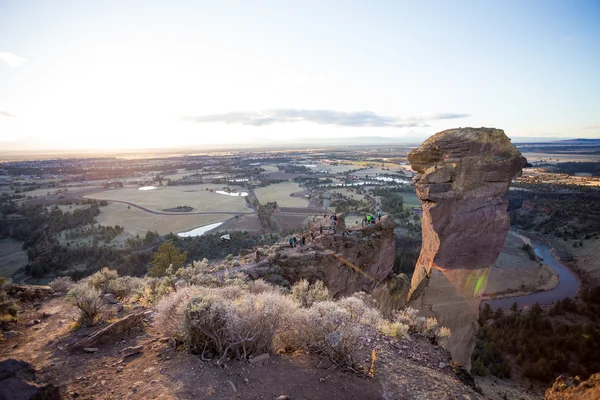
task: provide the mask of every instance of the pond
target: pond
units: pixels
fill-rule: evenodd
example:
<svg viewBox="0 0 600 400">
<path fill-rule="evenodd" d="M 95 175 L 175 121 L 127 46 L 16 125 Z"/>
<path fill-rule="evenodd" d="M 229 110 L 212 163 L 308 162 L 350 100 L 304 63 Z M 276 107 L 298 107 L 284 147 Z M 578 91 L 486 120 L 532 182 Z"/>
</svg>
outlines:
<svg viewBox="0 0 600 400">
<path fill-rule="evenodd" d="M 223 221 L 211 224 L 202 226 L 194 229 L 190 231 L 178 233 L 177 235 L 180 237 L 190 237 L 201 236 L 205 233 L 223 224 Z"/>
<path fill-rule="evenodd" d="M 216 193 L 224 195 L 239 197 L 244 197 L 248 196 L 248 193 L 246 192 L 229 192 L 217 190 Z"/>
</svg>

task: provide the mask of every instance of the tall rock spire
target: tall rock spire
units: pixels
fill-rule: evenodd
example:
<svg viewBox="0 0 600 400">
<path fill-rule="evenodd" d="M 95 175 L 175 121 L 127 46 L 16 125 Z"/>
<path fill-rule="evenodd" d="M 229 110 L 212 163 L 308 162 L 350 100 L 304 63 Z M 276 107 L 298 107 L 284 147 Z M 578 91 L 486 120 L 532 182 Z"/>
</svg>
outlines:
<svg viewBox="0 0 600 400">
<path fill-rule="evenodd" d="M 420 310 L 423 315 L 435 316 L 442 326 L 448 326 L 453 332 L 447 347 L 455 359 L 470 370 L 470 359 L 475 343 L 474 335 L 477 329 L 477 317 L 482 293 L 485 289 L 489 270 L 494 264 L 501 250 L 509 228 L 508 201 L 505 197 L 512 179 L 520 174 L 526 160 L 502 130 L 490 128 L 459 128 L 439 132 L 428 139 L 418 148 L 411 151 L 408 157 L 412 168 L 418 173 L 413 180 L 423 208 L 422 232 L 423 236 L 423 247 L 412 279 L 409 300 L 411 306 Z"/>
</svg>

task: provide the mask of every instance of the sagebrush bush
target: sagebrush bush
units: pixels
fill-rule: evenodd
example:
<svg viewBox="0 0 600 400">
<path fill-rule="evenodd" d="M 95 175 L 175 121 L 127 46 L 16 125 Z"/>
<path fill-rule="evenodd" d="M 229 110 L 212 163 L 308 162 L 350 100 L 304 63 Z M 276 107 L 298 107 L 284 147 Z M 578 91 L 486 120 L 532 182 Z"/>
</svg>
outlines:
<svg viewBox="0 0 600 400">
<path fill-rule="evenodd" d="M 272 284 L 268 283 L 261 279 L 256 279 L 258 280 L 248 282 L 247 287 L 248 291 L 252 294 L 258 294 L 268 292 L 280 292 L 280 289 Z"/>
<path fill-rule="evenodd" d="M 310 285 L 306 279 L 302 279 L 294 284 L 291 289 L 292 298 L 304 307 L 311 307 L 316 302 L 329 300 L 331 297 L 327 288 L 322 281 L 318 280 L 314 284 Z"/>
<path fill-rule="evenodd" d="M 409 331 L 413 333 L 419 333 L 424 335 L 432 341 L 432 343 L 445 344 L 452 333 L 449 328 L 444 327 L 440 327 L 436 318 L 432 317 L 427 318 L 422 316 L 418 316 L 418 311 L 409 307 L 396 311 L 393 320 L 409 326 Z"/>
<path fill-rule="evenodd" d="M 172 288 L 168 281 L 164 278 L 154 278 L 150 277 L 143 280 L 143 284 L 134 290 L 132 296 L 132 300 L 140 303 L 143 305 L 150 305 L 154 304 L 159 300 L 171 292 Z"/>
<path fill-rule="evenodd" d="M 49 285 L 52 289 L 54 292 L 58 292 L 65 293 L 72 289 L 74 287 L 74 283 L 72 279 L 70 277 L 64 276 L 66 277 L 58 277 L 49 283 Z"/>
<path fill-rule="evenodd" d="M 0 329 L 3 329 L 7 325 L 12 322 L 17 322 L 17 315 L 20 309 L 16 301 L 10 298 L 5 290 L 8 285 L 10 285 L 10 281 L 5 278 L 0 277 Z"/>
<path fill-rule="evenodd" d="M 112 270 L 107 267 L 105 267 L 83 280 L 85 283 L 94 288 L 100 290 L 104 294 L 112 294 L 119 298 L 123 298 L 125 296 L 125 292 L 116 270 Z"/>
<path fill-rule="evenodd" d="M 186 344 L 192 352 L 200 354 L 202 358 L 208 357 L 222 361 L 228 357 L 246 359 L 255 354 L 272 351 L 278 334 L 289 324 L 289 319 L 294 313 L 297 306 L 291 299 L 278 293 L 268 292 L 253 294 L 234 285 L 216 289 L 207 289 L 195 295 L 185 307 L 183 328 Z"/>
<path fill-rule="evenodd" d="M 332 301 L 315 302 L 312 307 L 303 312 L 299 313 L 296 322 L 300 324 L 300 335 L 299 339 L 303 347 L 314 352 L 328 356 L 335 364 L 342 368 L 353 368 L 356 354 L 363 344 L 363 340 L 370 327 L 361 323 L 361 318 L 339 304 Z"/>
<path fill-rule="evenodd" d="M 181 340 L 184 334 L 182 325 L 182 321 L 184 313 L 184 308 L 192 297 L 198 293 L 200 289 L 197 287 L 189 286 L 184 288 L 183 288 L 172 294 L 161 299 L 156 307 L 157 311 L 155 318 L 155 325 L 161 334 L 175 339 L 176 340 Z"/>
<path fill-rule="evenodd" d="M 407 337 L 409 330 L 409 326 L 405 324 L 398 322 L 391 322 L 387 320 L 381 320 L 377 325 L 377 329 L 382 333 L 387 336 L 394 337 L 399 339 L 403 339 Z"/>
<path fill-rule="evenodd" d="M 80 315 L 78 320 L 81 325 L 88 326 L 95 324 L 106 310 L 106 305 L 104 300 L 102 291 L 87 284 L 83 283 L 84 284 L 79 284 L 69 291 L 66 297 L 67 302 L 80 310 Z"/>
</svg>

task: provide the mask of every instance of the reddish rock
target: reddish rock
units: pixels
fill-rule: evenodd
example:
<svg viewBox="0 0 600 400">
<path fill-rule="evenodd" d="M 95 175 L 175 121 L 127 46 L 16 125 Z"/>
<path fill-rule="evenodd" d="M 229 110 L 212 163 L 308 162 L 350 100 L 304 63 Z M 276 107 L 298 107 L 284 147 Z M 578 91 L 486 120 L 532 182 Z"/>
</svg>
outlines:
<svg viewBox="0 0 600 400">
<path fill-rule="evenodd" d="M 488 273 L 500 253 L 509 227 L 508 200 L 504 197 L 513 178 L 519 175 L 526 161 L 502 130 L 490 128 L 459 128 L 436 133 L 408 155 L 411 166 L 418 174 L 413 179 L 423 210 L 423 247 L 413 276 L 409 298 L 412 306 L 422 310 L 422 314 L 436 316 L 442 325 L 450 328 L 453 333 L 447 346 L 455 360 L 470 368 L 470 359 L 474 344 L 474 334 L 477 329 L 476 319 L 482 293 L 485 289 Z"/>
<path fill-rule="evenodd" d="M 582 382 L 578 376 L 575 377 L 559 376 L 556 380 L 552 387 L 545 392 L 545 400 L 596 400 L 600 398 L 600 372 L 589 377 L 589 379 Z"/>
</svg>

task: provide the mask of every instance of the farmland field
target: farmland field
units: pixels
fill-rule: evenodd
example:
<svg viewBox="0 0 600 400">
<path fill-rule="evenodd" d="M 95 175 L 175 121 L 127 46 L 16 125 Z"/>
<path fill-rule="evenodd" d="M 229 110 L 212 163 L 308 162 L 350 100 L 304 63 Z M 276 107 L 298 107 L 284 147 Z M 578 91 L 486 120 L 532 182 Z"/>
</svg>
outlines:
<svg viewBox="0 0 600 400">
<path fill-rule="evenodd" d="M 256 196 L 262 204 L 266 204 L 268 202 L 277 202 L 280 207 L 307 207 L 309 203 L 309 199 L 298 197 L 290 197 L 291 193 L 303 191 L 303 190 L 297 183 L 291 182 L 282 182 L 284 183 L 273 184 L 266 187 L 257 188 L 255 191 Z"/>
<path fill-rule="evenodd" d="M 143 236 L 148 230 L 157 232 L 162 235 L 173 232 L 174 233 L 188 231 L 201 226 L 222 221 L 234 216 L 234 215 L 211 214 L 201 215 L 158 215 L 149 213 L 134 207 L 128 208 L 127 204 L 119 203 L 110 203 L 109 205 L 101 208 L 101 213 L 97 218 L 98 222 L 102 225 L 110 226 L 119 225 L 124 227 L 126 232 Z M 224 198 L 229 198 L 229 196 L 221 196 Z"/>
<path fill-rule="evenodd" d="M 27 255 L 26 251 L 22 250 L 22 243 L 13 239 L 0 239 L 0 276 L 3 277 L 9 278 L 20 268 L 27 264 Z"/>
<path fill-rule="evenodd" d="M 243 212 L 250 212 L 243 197 L 222 195 L 217 193 L 206 190 L 208 188 L 217 190 L 221 189 L 221 185 L 202 184 L 200 185 L 172 186 L 160 187 L 155 190 L 145 191 L 138 190 L 138 188 L 124 188 L 109 190 L 84 196 L 87 198 L 126 201 L 152 210 L 161 212 L 162 210 L 180 206 L 189 206 L 194 208 L 193 212 L 208 212 L 212 211 L 229 212 L 233 214 Z M 236 189 L 241 191 L 241 187 Z"/>
</svg>

